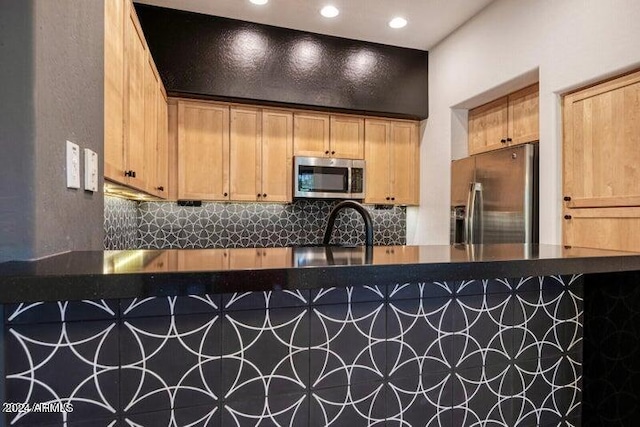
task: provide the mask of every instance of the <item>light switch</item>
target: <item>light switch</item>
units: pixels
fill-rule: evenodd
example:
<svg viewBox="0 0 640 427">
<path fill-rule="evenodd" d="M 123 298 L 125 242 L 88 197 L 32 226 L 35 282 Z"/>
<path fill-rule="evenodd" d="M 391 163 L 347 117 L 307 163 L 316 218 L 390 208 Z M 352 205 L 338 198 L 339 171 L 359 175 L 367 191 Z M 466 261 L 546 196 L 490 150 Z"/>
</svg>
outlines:
<svg viewBox="0 0 640 427">
<path fill-rule="evenodd" d="M 80 189 L 80 150 L 78 145 L 70 141 L 66 141 L 66 167 L 67 187 L 69 188 Z"/>
<path fill-rule="evenodd" d="M 84 185 L 86 191 L 96 192 L 98 189 L 98 155 L 94 151 L 84 148 L 85 170 L 85 176 Z"/>
</svg>

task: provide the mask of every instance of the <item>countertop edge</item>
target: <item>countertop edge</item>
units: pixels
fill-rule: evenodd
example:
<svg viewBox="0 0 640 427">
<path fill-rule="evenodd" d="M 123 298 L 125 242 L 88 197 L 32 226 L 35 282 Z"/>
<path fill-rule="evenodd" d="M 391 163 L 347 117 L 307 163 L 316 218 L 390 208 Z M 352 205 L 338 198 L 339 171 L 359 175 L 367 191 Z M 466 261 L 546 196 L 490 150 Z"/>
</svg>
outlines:
<svg viewBox="0 0 640 427">
<path fill-rule="evenodd" d="M 134 298 L 160 296 L 200 295 L 256 291 L 289 290 L 372 285 L 391 285 L 400 283 L 484 279 L 497 279 L 536 276 L 545 276 L 633 271 L 640 270 L 640 255 L 585 258 L 534 259 L 463 262 L 443 262 L 404 264 L 332 266 L 238 270 L 203 272 L 166 272 L 32 276 L 19 276 L 0 277 L 0 304 L 49 301 Z"/>
</svg>

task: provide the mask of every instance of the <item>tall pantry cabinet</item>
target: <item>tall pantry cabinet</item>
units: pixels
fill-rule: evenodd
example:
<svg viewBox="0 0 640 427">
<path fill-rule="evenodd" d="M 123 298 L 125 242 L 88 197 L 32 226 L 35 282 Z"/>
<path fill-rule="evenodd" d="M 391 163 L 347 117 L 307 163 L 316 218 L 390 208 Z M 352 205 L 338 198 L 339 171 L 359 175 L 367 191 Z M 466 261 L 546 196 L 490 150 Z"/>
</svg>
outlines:
<svg viewBox="0 0 640 427">
<path fill-rule="evenodd" d="M 563 241 L 567 245 L 640 252 L 640 70 L 566 95 L 563 100 L 564 141 L 563 146 L 564 179 L 563 202 Z"/>
</svg>

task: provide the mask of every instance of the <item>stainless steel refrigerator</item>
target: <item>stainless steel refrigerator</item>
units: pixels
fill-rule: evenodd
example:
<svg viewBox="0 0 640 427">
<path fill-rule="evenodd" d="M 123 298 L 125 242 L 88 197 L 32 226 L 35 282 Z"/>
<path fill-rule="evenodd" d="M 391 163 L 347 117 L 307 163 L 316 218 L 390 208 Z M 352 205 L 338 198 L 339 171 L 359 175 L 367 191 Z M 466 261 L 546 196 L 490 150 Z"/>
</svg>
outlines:
<svg viewBox="0 0 640 427">
<path fill-rule="evenodd" d="M 538 144 L 525 144 L 472 156 L 452 162 L 451 199 L 451 243 L 481 244 L 494 243 L 538 243 Z"/>
</svg>

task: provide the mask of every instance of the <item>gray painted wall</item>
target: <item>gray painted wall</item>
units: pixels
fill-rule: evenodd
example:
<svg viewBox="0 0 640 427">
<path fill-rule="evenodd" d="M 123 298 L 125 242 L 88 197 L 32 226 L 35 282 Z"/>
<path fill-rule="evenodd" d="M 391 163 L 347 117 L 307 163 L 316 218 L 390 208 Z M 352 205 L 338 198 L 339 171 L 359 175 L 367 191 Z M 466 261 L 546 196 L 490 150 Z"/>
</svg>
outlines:
<svg viewBox="0 0 640 427">
<path fill-rule="evenodd" d="M 2 150 L 0 157 L 0 260 L 19 259 L 29 258 L 35 234 L 34 181 L 33 165 L 35 130 L 33 105 L 33 58 L 30 53 L 33 42 L 32 4 L 28 1 L 0 0 L 0 59 L 0 100 L 0 146 Z"/>
<path fill-rule="evenodd" d="M 65 161 L 65 143 L 67 139 L 99 153 L 101 166 L 103 153 L 103 33 L 104 8 L 102 0 L 0 0 L 0 58 L 12 58 L 0 61 L 0 139 L 3 152 L 0 158 L 0 261 L 33 259 L 71 250 L 101 249 L 103 244 L 103 196 L 101 192 L 93 194 L 66 188 Z"/>
</svg>

